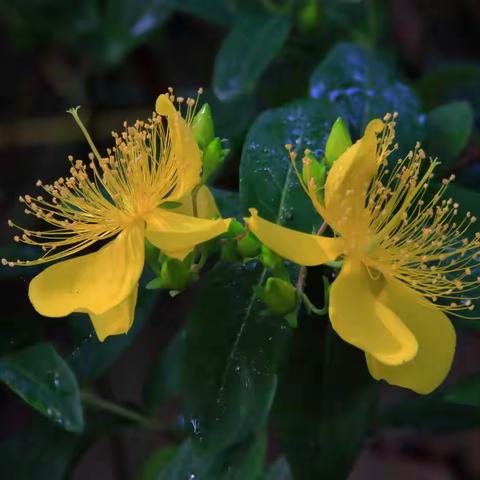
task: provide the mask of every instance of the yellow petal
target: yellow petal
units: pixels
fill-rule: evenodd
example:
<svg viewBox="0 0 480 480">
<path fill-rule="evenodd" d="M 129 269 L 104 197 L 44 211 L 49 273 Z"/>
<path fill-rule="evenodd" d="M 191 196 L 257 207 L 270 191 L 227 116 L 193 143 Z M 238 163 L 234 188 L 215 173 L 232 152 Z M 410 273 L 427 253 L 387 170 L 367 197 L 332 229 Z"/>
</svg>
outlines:
<svg viewBox="0 0 480 480">
<path fill-rule="evenodd" d="M 104 313 L 98 315 L 91 313 L 90 316 L 92 322 L 99 340 L 103 342 L 107 336 L 114 335 L 123 334 L 128 332 L 133 322 L 138 291 L 138 286 L 136 286 L 127 298 L 117 305 Z"/>
<path fill-rule="evenodd" d="M 120 233 L 116 238 L 94 253 L 62 261 L 47 268 L 32 280 L 29 287 L 29 297 L 34 307 L 40 314 L 51 317 L 61 317 L 76 311 L 101 314 L 117 305 L 127 297 L 137 283 L 142 271 L 144 263 L 144 228 L 142 224 L 136 223 Z"/>
<path fill-rule="evenodd" d="M 146 237 L 151 243 L 168 255 L 177 258 L 184 258 L 197 245 L 213 238 L 219 235 L 227 230 L 231 219 L 224 219 L 220 218 L 215 220 L 203 219 L 175 213 L 165 209 L 158 208 L 146 218 L 147 222 Z"/>
<path fill-rule="evenodd" d="M 331 288 L 329 314 L 333 328 L 343 340 L 365 351 L 383 363 L 391 365 L 399 365 L 408 361 L 415 357 L 418 346 L 415 338 L 396 313 L 379 301 L 373 290 L 375 286 L 366 269 L 358 259 L 346 257 L 340 273 Z"/>
<path fill-rule="evenodd" d="M 257 236 L 259 240 L 281 256 L 298 264 L 308 266 L 318 265 L 333 260 L 343 253 L 343 241 L 339 238 L 329 238 L 297 231 L 284 227 L 268 221 L 258 216 L 257 212 L 254 208 L 250 209 L 251 217 L 244 220 L 251 231 Z"/>
<path fill-rule="evenodd" d="M 367 354 L 367 362 L 371 375 L 377 379 L 383 379 L 391 384 L 408 388 L 422 394 L 429 394 L 442 383 L 449 371 L 454 357 L 456 338 L 455 331 L 449 319 L 433 304 L 427 301 L 415 291 L 397 280 L 390 280 L 382 291 L 381 296 L 382 301 L 399 316 L 416 337 L 419 346 L 417 356 L 407 363 L 394 367 L 383 364 L 371 356 Z"/>
<path fill-rule="evenodd" d="M 347 227 L 356 228 L 352 224 L 364 211 L 367 190 L 370 182 L 378 167 L 376 151 L 377 147 L 377 134 L 381 132 L 384 127 L 383 121 L 376 119 L 369 123 L 362 138 L 344 152 L 334 163 L 327 177 L 325 184 L 325 213 L 327 221 L 338 231 L 343 232 L 345 223 Z M 348 217 L 346 223 L 344 217 Z"/>
<path fill-rule="evenodd" d="M 206 185 L 202 185 L 197 192 L 197 216 L 201 218 L 212 218 L 220 216 L 220 213 L 212 193 Z M 191 193 L 189 193 L 177 201 L 183 205 L 170 210 L 173 212 L 186 215 L 193 216 L 193 202 Z"/>
<path fill-rule="evenodd" d="M 176 168 L 178 172 L 177 184 L 174 190 L 169 196 L 168 200 L 175 201 L 187 194 L 200 182 L 200 178 L 202 165 L 200 151 L 190 127 L 185 121 L 166 95 L 160 95 L 156 102 L 156 110 L 158 114 L 167 117 L 169 130 L 171 135 L 171 146 Z"/>
</svg>

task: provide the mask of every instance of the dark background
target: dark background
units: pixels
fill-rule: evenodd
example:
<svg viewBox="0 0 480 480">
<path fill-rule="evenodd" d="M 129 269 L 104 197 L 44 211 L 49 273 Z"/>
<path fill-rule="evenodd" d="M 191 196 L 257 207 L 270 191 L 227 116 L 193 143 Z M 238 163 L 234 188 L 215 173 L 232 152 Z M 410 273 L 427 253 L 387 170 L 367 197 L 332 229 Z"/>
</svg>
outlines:
<svg viewBox="0 0 480 480">
<path fill-rule="evenodd" d="M 100 148 L 108 146 L 110 130 L 119 128 L 122 122 L 150 114 L 157 95 L 173 85 L 178 93 L 193 92 L 202 85 L 213 110 L 218 134 L 229 139 L 232 152 L 226 166 L 215 182 L 216 186 L 234 191 L 238 188 L 238 163 L 245 132 L 260 112 L 308 94 L 308 76 L 329 49 L 339 41 L 351 41 L 371 47 L 395 66 L 399 76 L 412 86 L 422 100 L 425 111 L 452 100 L 469 100 L 477 119 L 470 140 L 450 168 L 459 175 L 460 183 L 480 191 L 480 2 L 476 0 L 318 1 L 319 12 L 309 24 L 300 14 L 306 2 L 292 2 L 294 26 L 285 45 L 256 84 L 240 98 L 227 102 L 217 99 L 210 88 L 216 56 L 239 6 L 253 12 L 274 10 L 289 1 L 240 1 L 211 2 L 211 8 L 202 8 L 203 1 L 128 1 L 2 0 L 0 6 L 0 208 L 2 256 L 31 255 L 30 251 L 17 251 L 6 226 L 8 218 L 22 219 L 22 210 L 16 199 L 20 194 L 31 193 L 37 177 L 49 181 L 65 173 L 67 153 L 83 158 L 88 150 L 66 109 L 81 104 L 80 113 Z M 350 478 L 356 480 L 377 478 L 435 480 L 480 478 L 480 429 L 463 427 L 451 432 L 385 430 L 371 437 Z M 164 297 L 155 304 L 152 319 L 129 344 L 106 362 L 114 364 L 94 381 L 98 392 L 118 403 L 135 407 L 140 403 L 148 373 L 158 351 L 165 347 L 178 329 L 189 303 L 189 296 L 176 300 Z M 40 318 L 27 301 L 26 288 L 33 271 L 3 268 L 0 274 L 2 301 L 0 344 L 2 355 L 41 340 L 54 341 L 67 360 L 74 358 L 78 349 L 90 341 L 85 317 L 68 320 Z M 172 441 L 172 433 L 159 433 L 146 430 L 124 429 L 108 434 L 92 434 L 70 463 L 67 478 L 133 479 L 152 449 Z M 9 439 L 32 420 L 33 412 L 5 387 L 0 387 L 0 441 Z M 480 363 L 480 340 L 478 332 L 459 333 L 460 343 L 450 381 L 476 369 Z M 159 419 L 175 418 L 178 405 L 172 400 L 154 412 Z M 410 394 L 392 388 L 383 391 L 386 403 Z M 273 460 L 279 451 L 273 433 L 268 454 Z M 100 421 L 114 422 L 107 414 Z"/>
</svg>

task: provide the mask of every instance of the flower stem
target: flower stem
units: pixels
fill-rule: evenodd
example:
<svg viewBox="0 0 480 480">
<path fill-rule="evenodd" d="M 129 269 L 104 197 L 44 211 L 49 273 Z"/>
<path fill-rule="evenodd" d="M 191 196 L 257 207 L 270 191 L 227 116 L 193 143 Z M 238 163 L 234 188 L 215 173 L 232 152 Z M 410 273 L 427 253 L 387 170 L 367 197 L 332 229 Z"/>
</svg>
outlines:
<svg viewBox="0 0 480 480">
<path fill-rule="evenodd" d="M 90 392 L 82 391 L 81 396 L 82 401 L 86 404 L 101 410 L 107 411 L 113 414 L 136 423 L 149 430 L 164 431 L 169 431 L 164 425 L 159 424 L 157 420 L 143 415 L 134 410 L 125 407 L 105 399 L 101 398 Z"/>
<path fill-rule="evenodd" d="M 81 106 L 77 106 L 66 111 L 71 114 L 78 126 L 82 132 L 90 147 L 97 160 L 101 162 L 101 156 L 98 151 L 86 128 L 80 118 L 78 114 L 78 110 Z"/>
</svg>

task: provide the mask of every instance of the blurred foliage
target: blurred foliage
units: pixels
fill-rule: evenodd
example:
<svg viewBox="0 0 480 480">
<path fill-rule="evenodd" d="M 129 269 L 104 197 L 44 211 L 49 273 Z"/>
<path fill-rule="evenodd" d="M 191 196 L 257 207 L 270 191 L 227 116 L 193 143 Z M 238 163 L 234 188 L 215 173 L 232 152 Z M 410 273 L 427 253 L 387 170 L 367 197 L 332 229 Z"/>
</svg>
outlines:
<svg viewBox="0 0 480 480">
<path fill-rule="evenodd" d="M 87 452 L 101 437 L 116 439 L 126 431 L 157 434 L 155 447 L 123 475 L 140 480 L 239 480 L 346 479 L 368 437 L 386 428 L 455 432 L 480 426 L 480 378 L 475 364 L 472 373 L 425 397 L 408 398 L 387 406 L 378 401 L 379 384 L 370 379 L 360 352 L 339 340 L 324 317 L 314 317 L 301 309 L 296 330 L 283 319 L 268 313 L 252 287 L 263 285 L 271 272 L 258 260 L 233 263 L 226 258 L 240 258 L 237 238 L 222 239 L 224 249 L 234 249 L 220 261 L 210 256 L 199 279 L 173 300 L 164 292 L 141 290 L 135 321 L 130 334 L 98 341 L 83 315 L 73 315 L 67 320 L 38 318 L 27 303 L 25 284 L 37 270 L 1 269 L 0 280 L 10 304 L 0 320 L 0 404 L 13 406 L 23 419 L 11 432 L 6 426 L 0 442 L 0 470 L 2 478 L 59 480 L 71 477 Z M 252 206 L 266 219 L 308 232 L 318 229 L 319 220 L 295 175 L 284 144 L 301 153 L 307 147 L 320 158 L 333 123 L 340 116 L 356 141 L 371 118 L 399 111 L 398 140 L 403 153 L 421 139 L 428 153 L 443 161 L 443 174 L 455 172 L 460 183 L 451 188 L 454 198 L 480 218 L 480 89 L 480 62 L 447 59 L 426 65 L 414 76 L 401 59 L 395 36 L 388 28 L 393 16 L 388 2 L 324 0 L 63 0 L 1 0 L 2 39 L 10 47 L 2 97 L 9 106 L 2 114 L 13 121 L 0 136 L 0 146 L 8 156 L 0 198 L 5 218 L 19 214 L 11 201 L 27 183 L 55 174 L 65 147 L 80 148 L 58 134 L 59 145 L 36 150 L 30 127 L 17 119 L 62 111 L 76 102 L 98 109 L 152 106 L 154 97 L 171 84 L 190 95 L 203 81 L 215 124 L 215 132 L 232 151 L 211 188 L 223 216 L 243 217 Z M 330 272 L 309 268 L 306 291 L 316 305 L 324 304 L 320 276 Z M 3 236 L 2 256 L 32 258 L 32 251 L 14 249 Z M 102 144 L 108 131 L 92 112 L 91 125 Z M 479 323 L 462 319 L 455 324 L 462 331 L 480 331 Z M 134 391 L 135 380 L 141 384 L 136 396 L 115 392 L 119 384 Z M 10 160 L 28 156 L 28 170 Z M 152 278 L 146 274 L 141 287 Z M 292 279 L 300 273 L 290 269 Z"/>
</svg>

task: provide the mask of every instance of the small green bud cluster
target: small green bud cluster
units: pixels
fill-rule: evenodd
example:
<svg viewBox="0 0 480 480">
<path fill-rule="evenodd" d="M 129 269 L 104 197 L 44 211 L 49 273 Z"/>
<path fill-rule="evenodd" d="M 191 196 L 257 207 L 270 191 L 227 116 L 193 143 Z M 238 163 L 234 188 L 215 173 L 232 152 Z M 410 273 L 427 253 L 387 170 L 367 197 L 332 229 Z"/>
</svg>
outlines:
<svg viewBox="0 0 480 480">
<path fill-rule="evenodd" d="M 229 148 L 224 148 L 221 139 L 215 136 L 215 130 L 210 106 L 206 102 L 195 116 L 192 121 L 191 127 L 195 138 L 202 152 L 202 162 L 203 166 L 202 173 L 202 182 L 205 183 L 215 174 L 222 165 L 229 152 Z"/>
</svg>

